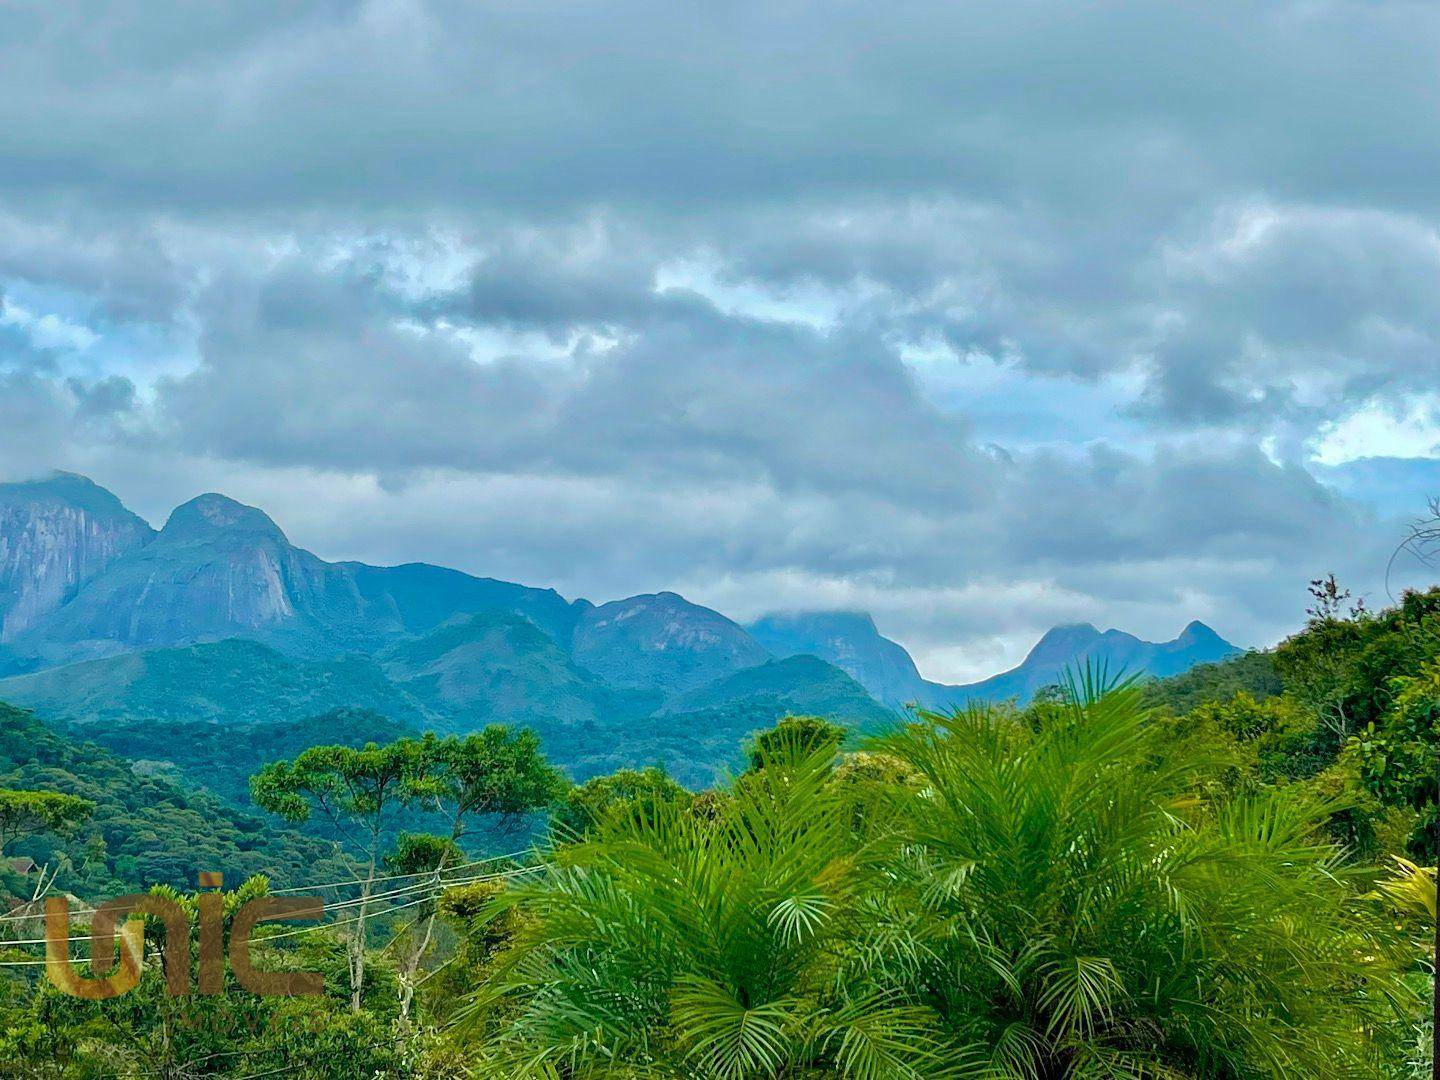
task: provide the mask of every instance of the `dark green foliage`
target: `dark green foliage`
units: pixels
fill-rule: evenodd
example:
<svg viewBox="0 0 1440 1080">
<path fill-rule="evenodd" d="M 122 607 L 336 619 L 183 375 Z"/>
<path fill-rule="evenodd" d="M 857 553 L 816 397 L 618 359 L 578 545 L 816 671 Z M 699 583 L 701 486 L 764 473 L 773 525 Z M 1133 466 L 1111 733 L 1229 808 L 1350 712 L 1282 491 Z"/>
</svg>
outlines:
<svg viewBox="0 0 1440 1080">
<path fill-rule="evenodd" d="M 412 727 L 369 709 L 345 707 L 298 719 L 259 723 L 220 725 L 203 721 L 137 719 L 84 731 L 87 738 L 164 774 L 173 774 L 189 785 L 203 787 L 239 806 L 250 806 L 248 778 L 270 761 L 292 758 L 309 747 L 329 743 L 359 748 L 368 742 L 387 743 L 404 736 L 419 734 Z"/>
<path fill-rule="evenodd" d="M 1365 787 L 1386 805 L 1411 807 L 1419 815 L 1408 845 L 1411 855 L 1433 865 L 1437 855 L 1436 820 L 1440 797 L 1440 659 L 1427 664 L 1416 676 L 1394 679 L 1395 697 L 1378 725 L 1371 722 L 1348 746 Z"/>
<path fill-rule="evenodd" d="M 1219 662 L 1199 665 L 1182 674 L 1147 684 L 1147 699 L 1150 703 L 1168 708 L 1179 713 L 1187 712 L 1203 702 L 1227 700 L 1242 692 L 1259 701 L 1282 693 L 1283 686 L 1272 655 L 1266 652 L 1249 651 Z"/>
<path fill-rule="evenodd" d="M 460 839 L 473 819 L 489 817 L 516 818 L 553 805 L 567 787 L 561 774 L 546 761 L 534 731 L 514 730 L 502 725 L 491 725 L 476 734 L 438 739 L 430 735 L 421 740 L 399 740 L 394 747 L 416 747 L 422 777 L 417 788 L 421 804 L 452 821 L 452 839 Z"/>
<path fill-rule="evenodd" d="M 763 768 L 765 762 L 797 755 L 806 757 L 827 751 L 836 755 L 849 733 L 845 728 L 816 716 L 785 716 L 773 727 L 756 735 L 748 751 L 750 770 Z"/>
<path fill-rule="evenodd" d="M 456 843 L 448 838 L 434 835 L 403 832 L 398 835 L 390 853 L 385 856 L 383 862 L 387 875 L 416 875 L 434 871 L 441 868 L 459 865 L 465 861 L 465 853 Z"/>
<path fill-rule="evenodd" d="M 1368 860 L 1406 850 L 1421 860 L 1434 860 L 1437 762 L 1433 673 L 1440 660 L 1440 588 L 1406 594 L 1398 605 L 1375 613 L 1347 603 L 1343 588 L 1329 578 L 1312 584 L 1313 604 L 1309 624 L 1268 653 L 1252 653 L 1150 685 L 1146 699 L 1172 716 L 1176 738 L 1205 739 L 1207 730 L 1229 743 L 1233 783 L 1243 786 L 1297 782 L 1333 806 L 1327 830 L 1355 859 Z"/>
<path fill-rule="evenodd" d="M 1286 691 L 1318 717 L 1328 748 L 1337 752 L 1344 741 L 1370 724 L 1379 722 L 1396 695 L 1395 678 L 1417 674 L 1422 664 L 1440 656 L 1440 587 L 1425 593 L 1408 592 L 1397 606 L 1376 614 L 1361 612 L 1357 617 L 1313 619 L 1305 629 L 1280 644 L 1273 654 Z"/>
<path fill-rule="evenodd" d="M 18 839 L 39 834 L 52 834 L 60 838 L 71 834 L 95 809 L 94 804 L 78 797 L 50 792 L 6 790 L 0 788 L 0 855 L 12 843 Z"/>
<path fill-rule="evenodd" d="M 135 721 L 202 722 L 242 724 L 294 721 L 342 706 L 376 710 L 399 722 L 420 723 L 426 712 L 411 698 L 391 684 L 375 661 L 357 655 L 318 662 L 286 656 L 258 642 L 233 639 L 214 643 L 110 657 L 0 681 L 0 700 L 33 709 L 47 719 L 83 725 L 121 726 Z"/>
<path fill-rule="evenodd" d="M 640 770 L 620 770 L 610 775 L 593 778 L 569 790 L 552 816 L 552 825 L 558 836 L 575 837 L 590 832 L 604 817 L 613 812 L 652 814 L 657 807 L 671 804 L 688 805 L 693 797 L 688 791 L 668 776 L 662 769 L 652 767 Z"/>
<path fill-rule="evenodd" d="M 384 746 L 370 743 L 358 748 L 340 745 L 324 745 L 307 748 L 292 761 L 277 761 L 266 766 L 250 779 L 251 795 L 256 805 L 291 822 L 306 822 L 315 814 L 327 815 L 343 829 L 356 829 L 365 836 L 381 828 L 386 814 L 418 798 L 421 775 L 420 743 L 411 739 Z"/>
<path fill-rule="evenodd" d="M 1317 747 L 1316 733 L 1317 721 L 1291 697 L 1280 695 L 1257 700 L 1244 690 L 1227 699 L 1203 702 L 1185 715 L 1182 722 L 1185 727 L 1199 729 L 1209 724 L 1231 738 L 1248 755 L 1259 780 L 1266 782 L 1307 779 L 1317 775 L 1334 761 L 1334 756 Z"/>
<path fill-rule="evenodd" d="M 295 884 L 338 874 L 333 845 L 296 834 L 258 816 L 238 812 L 208 793 L 187 789 L 165 779 L 142 775 L 128 762 L 98 746 L 77 741 L 50 730 L 29 713 L 0 704 L 0 786 L 72 795 L 95 805 L 92 818 L 73 838 L 62 842 L 39 838 L 19 843 L 18 849 L 42 862 L 62 858 L 70 868 L 62 880 L 68 890 L 100 898 L 163 882 L 181 888 L 192 886 L 197 869 L 220 870 L 236 879 L 262 873 Z"/>
</svg>

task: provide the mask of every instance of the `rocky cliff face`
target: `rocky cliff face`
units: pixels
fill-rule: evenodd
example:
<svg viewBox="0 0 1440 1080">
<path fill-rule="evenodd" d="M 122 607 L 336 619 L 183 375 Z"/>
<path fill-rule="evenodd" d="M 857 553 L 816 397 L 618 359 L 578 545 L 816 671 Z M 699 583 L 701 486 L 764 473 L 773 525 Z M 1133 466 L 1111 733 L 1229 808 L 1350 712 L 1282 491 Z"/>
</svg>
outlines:
<svg viewBox="0 0 1440 1080">
<path fill-rule="evenodd" d="M 352 651 L 373 652 L 405 636 L 424 633 L 455 618 L 491 611 L 520 613 L 567 646 L 577 618 L 591 605 L 570 603 L 556 593 L 429 566 L 371 567 L 356 563 L 329 563 L 294 545 L 263 511 L 218 494 L 201 495 L 177 508 L 158 534 L 101 488 L 77 476 L 0 487 L 0 672 L 18 673 L 141 649 L 174 647 L 237 638 L 261 641 L 296 656 L 321 657 Z"/>
<path fill-rule="evenodd" d="M 219 495 L 207 494 L 178 507 L 156 539 L 78 591 L 77 595 L 41 627 L 48 643 L 99 654 L 130 648 L 165 646 L 243 636 L 295 645 L 303 650 L 308 638 L 331 638 L 335 652 L 344 648 L 364 621 L 366 605 L 348 571 L 293 546 L 265 513 Z"/>
<path fill-rule="evenodd" d="M 126 509 L 113 495 L 84 478 L 61 473 L 49 480 L 0 485 L 0 643 L 11 643 L 70 600 L 80 588 L 126 556 L 146 546 L 155 536 L 153 528 Z"/>
<path fill-rule="evenodd" d="M 881 636 L 868 613 L 839 611 L 779 613 L 766 616 L 746 628 L 755 639 L 778 658 L 806 654 L 818 657 L 846 672 L 878 700 L 893 706 L 927 700 L 927 687 L 908 652 L 899 644 Z"/>
<path fill-rule="evenodd" d="M 693 604 L 673 592 L 661 592 L 608 603 L 586 612 L 576 625 L 573 638 L 573 659 L 617 688 L 632 689 L 662 687 L 672 694 L 690 690 L 714 679 L 769 660 L 771 655 L 738 625 L 716 611 Z"/>
</svg>

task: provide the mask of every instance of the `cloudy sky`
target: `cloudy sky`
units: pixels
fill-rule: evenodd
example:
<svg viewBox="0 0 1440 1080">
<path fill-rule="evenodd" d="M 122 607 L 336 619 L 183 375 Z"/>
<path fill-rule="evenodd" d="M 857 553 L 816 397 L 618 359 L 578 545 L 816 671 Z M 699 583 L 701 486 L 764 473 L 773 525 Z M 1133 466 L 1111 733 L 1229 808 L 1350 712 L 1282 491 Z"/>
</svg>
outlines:
<svg viewBox="0 0 1440 1080">
<path fill-rule="evenodd" d="M 342 2 L 216 5 L 20 3 L 4 3 L 0 55 L 0 475 L 19 478 L 60 466 L 92 475 L 157 524 L 178 501 L 211 489 L 266 507 L 295 541 L 329 558 L 434 561 L 599 599 L 670 587 L 743 619 L 772 608 L 865 608 L 937 678 L 966 679 L 1009 665 L 1049 624 L 1083 619 L 1164 638 L 1200 617 L 1240 644 L 1269 643 L 1302 618 L 1305 580 L 1328 569 L 1381 602 L 1384 564 L 1402 529 L 1440 486 L 1440 8 L 1429 2 L 998 3 Z"/>
</svg>

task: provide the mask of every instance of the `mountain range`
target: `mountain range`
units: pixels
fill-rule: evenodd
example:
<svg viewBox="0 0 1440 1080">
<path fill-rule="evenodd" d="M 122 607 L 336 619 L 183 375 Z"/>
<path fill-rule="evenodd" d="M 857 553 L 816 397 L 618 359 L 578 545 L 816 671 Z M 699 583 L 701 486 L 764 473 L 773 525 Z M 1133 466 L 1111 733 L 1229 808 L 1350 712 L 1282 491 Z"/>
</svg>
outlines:
<svg viewBox="0 0 1440 1080">
<path fill-rule="evenodd" d="M 685 782 L 707 783 L 747 733 L 790 711 L 826 715 L 854 726 L 874 726 L 908 704 L 943 709 L 977 699 L 1028 698 L 1077 662 L 1164 676 L 1238 651 L 1200 622 L 1170 642 L 1156 643 L 1083 624 L 1050 630 L 1019 667 L 979 683 L 959 687 L 925 680 L 904 647 L 882 636 L 864 612 L 796 612 L 771 615 L 745 626 L 669 591 L 600 603 L 421 563 L 388 567 L 324 560 L 294 545 L 264 512 L 213 493 L 178 506 L 158 532 L 107 491 L 83 477 L 59 473 L 46 480 L 0 485 L 0 677 L 0 700 L 30 708 L 52 722 L 76 725 L 193 722 L 263 725 L 362 707 L 415 727 L 464 732 L 494 721 L 529 724 L 539 730 L 551 756 L 579 775 L 661 759 Z"/>
<path fill-rule="evenodd" d="M 1066 673 L 1089 665 L 1113 675 L 1130 674 L 1165 677 L 1181 673 L 1198 664 L 1215 662 L 1240 651 L 1203 623 L 1193 620 L 1173 641 L 1150 642 L 1116 629 L 1102 631 L 1088 623 L 1057 626 L 1046 633 L 1017 667 L 976 683 L 954 685 L 925 680 L 912 659 L 902 646 L 880 635 L 871 617 L 863 612 L 774 613 L 746 627 L 752 636 L 775 655 L 813 654 L 845 670 L 879 700 L 897 708 L 912 704 L 934 709 L 949 709 L 973 701 L 1028 700 L 1038 691 L 1063 679 Z"/>
</svg>

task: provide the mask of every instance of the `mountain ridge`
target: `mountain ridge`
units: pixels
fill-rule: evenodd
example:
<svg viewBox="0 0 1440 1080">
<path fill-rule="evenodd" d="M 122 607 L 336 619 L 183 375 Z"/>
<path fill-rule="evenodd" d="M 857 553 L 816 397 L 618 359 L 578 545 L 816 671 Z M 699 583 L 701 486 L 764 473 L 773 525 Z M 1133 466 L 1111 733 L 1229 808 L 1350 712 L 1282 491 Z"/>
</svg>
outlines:
<svg viewBox="0 0 1440 1080">
<path fill-rule="evenodd" d="M 387 567 L 329 561 L 293 544 L 269 514 L 218 493 L 204 493 L 177 506 L 157 532 L 111 493 L 84 478 L 65 473 L 43 481 L 0 485 L 0 620 L 11 619 L 0 657 L 0 692 L 54 719 L 83 724 L 140 720 L 260 723 L 345 707 L 376 708 L 407 724 L 462 732 L 493 721 L 535 726 L 560 759 L 581 770 L 636 757 L 626 743 L 655 739 L 683 755 L 722 753 L 719 740 L 675 730 L 677 725 L 739 733 L 797 710 L 831 710 L 839 721 L 861 726 L 911 704 L 944 709 L 981 697 L 1026 699 L 1070 666 L 1091 661 L 1161 676 L 1237 651 L 1201 622 L 1192 622 L 1173 641 L 1157 643 L 1083 623 L 1052 628 L 1017 667 L 977 683 L 955 686 L 925 680 L 904 646 L 881 635 L 871 615 L 857 611 L 772 612 L 745 626 L 668 590 L 600 603 L 420 562 Z M 717 761 L 685 761 L 687 775 L 700 776 Z"/>
<path fill-rule="evenodd" d="M 1111 676 L 1131 674 L 1159 677 L 1177 674 L 1197 664 L 1216 661 L 1241 651 L 1199 620 L 1192 620 L 1172 641 L 1150 642 L 1114 628 L 1102 632 L 1090 622 L 1060 624 L 1045 633 L 1016 667 L 970 684 L 948 684 L 924 679 L 904 647 L 880 634 L 871 616 L 862 612 L 784 612 L 767 615 L 747 625 L 749 630 L 778 656 L 812 654 L 846 671 L 881 702 L 895 709 L 911 705 L 935 709 L 954 708 L 973 700 L 1028 700 L 1037 691 L 1062 679 L 1067 669 L 1075 671 L 1089 663 L 1105 668 Z"/>
</svg>

